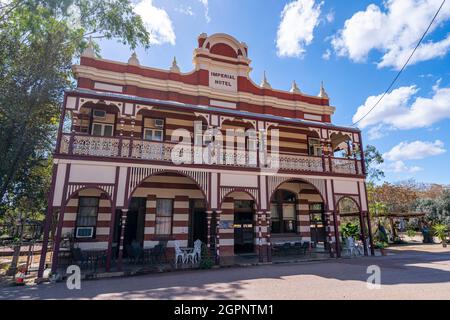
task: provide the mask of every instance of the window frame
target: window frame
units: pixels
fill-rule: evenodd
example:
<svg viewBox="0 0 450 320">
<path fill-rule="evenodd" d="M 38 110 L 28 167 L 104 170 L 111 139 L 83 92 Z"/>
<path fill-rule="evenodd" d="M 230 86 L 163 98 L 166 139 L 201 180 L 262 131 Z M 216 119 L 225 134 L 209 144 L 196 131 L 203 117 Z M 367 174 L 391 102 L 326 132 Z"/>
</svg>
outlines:
<svg viewBox="0 0 450 320">
<path fill-rule="evenodd" d="M 281 189 L 276 191 L 277 193 L 275 194 L 276 198 L 270 202 L 271 210 L 273 205 L 275 204 L 278 217 L 278 219 L 274 220 L 271 215 L 271 233 L 276 234 L 298 234 L 297 230 L 299 223 L 297 215 L 297 205 L 298 201 L 297 196 L 292 191 L 286 190 Z M 294 205 L 294 220 L 290 219 L 284 219 L 283 208 L 286 204 Z M 295 196 L 293 201 L 286 201 L 281 198 L 278 193 L 281 192 L 287 192 L 291 193 Z M 293 221 L 294 227 L 292 231 L 286 231 L 285 225 L 285 221 Z M 274 232 L 273 224 L 275 220 L 279 225 L 279 231 Z"/>
<path fill-rule="evenodd" d="M 319 138 L 312 137 L 308 137 L 308 155 L 311 156 L 321 157 L 323 154 L 323 149 Z M 311 143 L 314 139 L 317 143 Z M 311 152 L 311 148 L 313 148 L 313 152 Z M 316 153 L 317 152 L 319 149 L 321 151 Z"/>
<path fill-rule="evenodd" d="M 142 135 L 141 133 L 142 140 L 154 142 L 164 142 L 166 138 L 166 132 L 165 134 L 166 128 L 166 118 L 144 116 L 142 119 Z M 161 133 L 161 140 L 155 140 L 153 139 L 154 135 L 152 132 L 152 139 L 147 139 L 146 136 L 146 130 L 156 131 L 160 131 Z M 149 119 L 156 121 L 157 120 L 163 121 L 163 125 L 162 128 L 155 127 L 157 126 L 151 127 L 145 126 L 146 120 Z"/>
<path fill-rule="evenodd" d="M 174 202 L 175 202 L 173 198 L 158 198 L 156 199 L 155 218 L 155 232 L 154 230 L 155 237 L 160 238 L 169 238 L 173 236 L 173 231 L 174 211 Z M 157 226 L 158 216 L 159 218 L 160 214 L 158 214 L 158 200 L 170 200 L 171 202 L 171 207 L 170 226 L 170 233 L 166 234 L 163 234 L 157 233 Z M 165 217 L 167 216 L 162 216 Z"/>
<path fill-rule="evenodd" d="M 78 199 L 77 214 L 75 223 L 74 236 L 77 239 L 94 239 L 96 238 L 96 234 L 98 221 L 98 217 L 100 205 L 101 198 L 97 196 L 79 196 Z M 79 224 L 80 210 L 82 208 L 81 203 L 81 199 L 82 199 L 85 198 L 96 199 L 97 201 L 95 219 L 95 225 L 82 226 Z M 91 237 L 77 237 L 77 232 L 78 228 L 90 228 L 92 227 L 93 228 L 93 232 Z M 82 206 L 85 207 L 94 207 L 92 206 Z"/>
<path fill-rule="evenodd" d="M 107 114 L 106 110 L 99 109 L 95 109 L 95 107 L 92 112 L 92 116 L 94 120 L 95 119 L 106 120 Z M 104 116 L 99 116 L 95 115 L 96 112 L 100 112 L 104 113 Z"/>
<path fill-rule="evenodd" d="M 115 125 L 114 124 L 98 122 L 92 122 L 91 135 L 95 136 L 108 137 L 114 137 L 114 129 Z M 101 127 L 101 134 L 99 135 L 95 135 L 94 133 L 94 129 L 95 125 L 100 125 Z M 106 136 L 104 135 L 106 126 L 110 126 L 112 130 L 110 136 Z"/>
<path fill-rule="evenodd" d="M 151 128 L 144 128 L 143 131 L 143 140 L 147 141 L 158 142 L 163 142 L 164 140 L 164 130 Z M 154 135 L 154 132 L 161 132 L 161 140 L 159 140 L 153 139 Z M 146 135 L 146 131 L 152 131 L 152 135 L 152 139 L 148 139 L 147 139 Z"/>
</svg>

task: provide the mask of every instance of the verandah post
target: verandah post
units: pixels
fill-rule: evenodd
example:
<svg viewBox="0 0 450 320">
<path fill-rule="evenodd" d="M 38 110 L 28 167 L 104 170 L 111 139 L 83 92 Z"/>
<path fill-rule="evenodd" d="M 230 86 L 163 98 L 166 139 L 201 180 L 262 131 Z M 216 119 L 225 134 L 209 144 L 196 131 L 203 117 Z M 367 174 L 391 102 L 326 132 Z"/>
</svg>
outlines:
<svg viewBox="0 0 450 320">
<path fill-rule="evenodd" d="M 364 217 L 365 213 L 361 211 L 360 210 L 359 215 L 360 221 L 361 235 L 363 239 L 362 238 L 363 243 L 364 253 L 365 256 L 368 256 L 368 250 L 366 240 L 366 235 L 365 228 Z"/>
<path fill-rule="evenodd" d="M 219 211 L 215 211 L 216 213 L 216 264 L 219 265 L 220 263 L 220 223 L 221 215 L 222 211 L 220 209 Z"/>
<path fill-rule="evenodd" d="M 207 244 L 208 252 L 210 251 L 211 245 L 211 223 L 212 215 L 213 211 L 209 210 L 207 212 L 206 210 L 207 216 Z"/>
<path fill-rule="evenodd" d="M 266 238 L 267 256 L 267 262 L 272 262 L 272 257 L 271 238 L 271 211 L 266 211 L 266 215 L 265 213 L 266 219 L 265 218 L 266 223 L 266 227 L 267 229 L 266 234 Z"/>
<path fill-rule="evenodd" d="M 119 244 L 118 266 L 118 270 L 121 271 L 123 266 L 123 256 L 124 242 L 125 230 L 127 217 L 128 209 L 122 209 L 122 215 L 121 220 L 122 218 L 122 223 L 120 231 Z"/>
</svg>

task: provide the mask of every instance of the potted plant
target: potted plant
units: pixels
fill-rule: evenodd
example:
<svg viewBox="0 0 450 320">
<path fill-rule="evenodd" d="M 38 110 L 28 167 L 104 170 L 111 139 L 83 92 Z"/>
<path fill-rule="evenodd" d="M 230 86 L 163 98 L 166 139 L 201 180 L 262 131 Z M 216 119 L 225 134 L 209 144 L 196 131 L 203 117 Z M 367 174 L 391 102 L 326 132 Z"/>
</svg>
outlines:
<svg viewBox="0 0 450 320">
<path fill-rule="evenodd" d="M 433 226 L 434 236 L 436 236 L 441 242 L 443 247 L 447 247 L 447 241 L 448 229 L 447 225 L 443 224 L 437 224 Z"/>
<path fill-rule="evenodd" d="M 416 231 L 412 229 L 408 229 L 406 232 L 406 234 L 410 239 L 414 239 L 414 238 L 416 235 Z"/>
<path fill-rule="evenodd" d="M 387 254 L 386 249 L 385 251 L 386 247 L 387 249 L 388 243 L 382 241 L 378 241 L 375 245 L 375 248 L 380 250 L 380 252 L 382 256 L 386 256 Z"/>
<path fill-rule="evenodd" d="M 342 226 L 341 229 L 342 240 L 344 241 L 349 237 L 351 237 L 355 239 L 358 239 L 360 234 L 359 226 L 350 222 L 348 222 L 348 223 Z"/>
</svg>

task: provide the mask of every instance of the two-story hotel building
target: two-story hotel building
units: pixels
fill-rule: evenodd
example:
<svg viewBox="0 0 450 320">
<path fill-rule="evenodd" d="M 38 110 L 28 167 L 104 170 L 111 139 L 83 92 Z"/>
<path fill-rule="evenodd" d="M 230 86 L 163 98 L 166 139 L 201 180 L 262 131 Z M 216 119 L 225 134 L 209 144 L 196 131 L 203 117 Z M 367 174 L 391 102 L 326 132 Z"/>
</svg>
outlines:
<svg viewBox="0 0 450 320">
<path fill-rule="evenodd" d="M 262 83 L 256 85 L 250 78 L 251 62 L 247 45 L 226 34 L 200 35 L 193 55 L 193 71 L 182 74 L 175 60 L 168 71 L 142 66 L 134 53 L 127 63 L 97 58 L 91 47 L 86 49 L 77 65 L 73 66 L 78 88 L 66 92 L 54 156 L 53 178 L 45 227 L 43 257 L 50 242 L 53 247 L 52 269 L 56 270 L 61 239 L 69 234 L 81 249 L 99 249 L 107 251 L 107 269 L 111 264 L 112 256 L 121 259 L 126 245 L 135 240 L 148 249 L 164 239 L 171 248 L 174 240 L 179 240 L 182 246 L 191 246 L 197 238 L 206 243 L 218 262 L 243 253 L 256 253 L 262 261 L 271 261 L 272 244 L 287 241 L 307 241 L 324 248 L 333 256 L 340 256 L 339 231 L 339 202 L 350 198 L 358 208 L 362 237 L 371 239 L 365 183 L 365 170 L 361 133 L 358 129 L 333 125 L 330 119 L 335 111 L 322 85 L 318 96 L 302 93 L 294 81 L 289 91 L 273 89 L 264 75 Z M 174 163 L 173 154 L 179 140 L 179 132 L 186 133 L 201 149 L 192 148 L 191 162 Z M 220 134 L 230 148 L 217 151 L 214 142 Z M 276 170 L 267 170 L 267 159 L 277 160 Z M 232 128 L 235 132 L 253 132 L 257 134 L 226 136 Z M 257 153 L 247 152 L 252 146 L 257 148 Z M 42 257 L 40 268 L 41 276 L 45 261 Z M 203 161 L 209 157 L 215 157 L 215 161 Z M 369 250 L 364 240 L 366 255 Z"/>
</svg>

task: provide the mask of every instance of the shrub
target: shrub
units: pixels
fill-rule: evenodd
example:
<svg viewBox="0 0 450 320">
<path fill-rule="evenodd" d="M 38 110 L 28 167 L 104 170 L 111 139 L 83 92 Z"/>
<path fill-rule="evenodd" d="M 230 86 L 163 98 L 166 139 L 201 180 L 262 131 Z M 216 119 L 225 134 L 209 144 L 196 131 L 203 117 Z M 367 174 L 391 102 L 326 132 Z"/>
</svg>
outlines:
<svg viewBox="0 0 450 320">
<path fill-rule="evenodd" d="M 202 250 L 201 255 L 200 268 L 203 269 L 211 269 L 214 264 L 214 262 L 211 257 L 210 254 L 210 253 L 206 244 L 202 244 Z"/>
<path fill-rule="evenodd" d="M 443 245 L 445 246 L 447 241 L 448 229 L 447 225 L 445 224 L 437 224 L 433 226 L 434 236 L 435 236 L 440 240 L 441 240 Z"/>
<path fill-rule="evenodd" d="M 412 238 L 416 236 L 416 231 L 411 229 L 409 229 L 406 231 L 406 235 L 410 238 Z"/>
<path fill-rule="evenodd" d="M 344 240 L 349 237 L 352 237 L 356 239 L 359 239 L 360 232 L 359 227 L 357 224 L 354 224 L 350 222 L 341 227 L 341 233 Z"/>
</svg>

